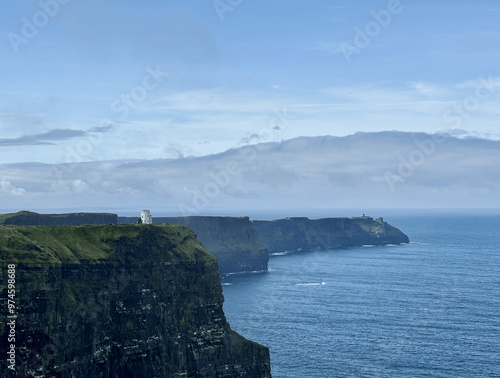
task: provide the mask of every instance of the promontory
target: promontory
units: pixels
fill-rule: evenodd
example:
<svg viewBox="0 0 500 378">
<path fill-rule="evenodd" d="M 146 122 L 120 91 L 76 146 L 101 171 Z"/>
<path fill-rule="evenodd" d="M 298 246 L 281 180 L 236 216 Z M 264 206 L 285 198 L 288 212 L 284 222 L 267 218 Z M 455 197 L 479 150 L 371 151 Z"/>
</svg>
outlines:
<svg viewBox="0 0 500 378">
<path fill-rule="evenodd" d="M 223 295 L 216 259 L 208 253 L 188 227 L 180 225 L 154 225 L 0 226 L 0 307 L 4 316 L 8 307 L 15 326 L 10 326 L 3 315 L 0 325 L 1 376 L 8 377 L 12 371 L 6 357 L 14 344 L 13 364 L 18 377 L 271 377 L 269 348 L 247 340 L 231 329 L 223 313 Z M 8 290 L 14 286 L 14 297 Z"/>
</svg>

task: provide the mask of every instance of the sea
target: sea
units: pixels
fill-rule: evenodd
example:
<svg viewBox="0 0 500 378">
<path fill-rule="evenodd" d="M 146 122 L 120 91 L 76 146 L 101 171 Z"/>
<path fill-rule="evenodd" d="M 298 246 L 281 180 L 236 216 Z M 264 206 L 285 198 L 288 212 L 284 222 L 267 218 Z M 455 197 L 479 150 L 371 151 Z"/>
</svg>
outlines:
<svg viewBox="0 0 500 378">
<path fill-rule="evenodd" d="M 283 251 L 270 257 L 268 272 L 256 272 L 230 275 L 223 278 L 224 310 L 231 327 L 243 336 L 270 347 L 273 378 L 389 377 L 500 377 L 500 213 L 443 213 L 394 215 L 385 220 L 407 234 L 412 242 L 403 245 L 373 246 L 336 250 L 291 253 Z"/>
</svg>

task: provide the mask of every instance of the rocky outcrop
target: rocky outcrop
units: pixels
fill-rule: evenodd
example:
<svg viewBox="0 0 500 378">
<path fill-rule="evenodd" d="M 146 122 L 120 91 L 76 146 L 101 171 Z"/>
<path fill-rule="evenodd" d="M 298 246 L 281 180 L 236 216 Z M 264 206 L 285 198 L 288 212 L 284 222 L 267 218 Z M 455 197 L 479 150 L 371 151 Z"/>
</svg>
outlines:
<svg viewBox="0 0 500 378">
<path fill-rule="evenodd" d="M 219 270 L 221 274 L 225 274 L 233 272 L 254 271 L 262 271 L 267 270 L 268 264 L 268 254 L 265 245 L 259 240 L 257 231 L 248 217 L 228 217 L 206 216 L 188 216 L 184 217 L 153 217 L 153 223 L 157 224 L 161 223 L 180 224 L 188 226 L 192 229 L 208 252 L 216 257 L 219 265 Z M 127 218 L 119 217 L 119 223 L 126 222 L 135 223 L 137 218 Z"/>
<path fill-rule="evenodd" d="M 7 310 L 7 264 L 16 264 L 16 290 L 15 364 L 17 376 L 58 377 L 270 377 L 269 349 L 249 341 L 231 330 L 225 318 L 222 307 L 223 299 L 216 259 L 206 252 L 189 228 L 177 225 L 105 225 L 99 226 L 38 227 L 0 226 L 0 307 Z M 7 334 L 11 331 L 3 320 L 0 324 L 0 354 L 5 357 L 8 349 Z M 1 376 L 8 376 L 7 358 L 1 358 Z"/>
<path fill-rule="evenodd" d="M 25 211 L 19 211 L 21 212 L 0 215 L 0 224 L 17 225 L 49 226 L 70 225 L 99 224 L 117 224 L 118 218 L 117 214 L 107 213 L 78 213 L 56 214 L 40 214 L 35 212 Z"/>
<path fill-rule="evenodd" d="M 268 249 L 269 253 L 303 250 L 323 250 L 352 247 L 366 245 L 380 245 L 409 243 L 408 237 L 398 229 L 385 222 L 380 218 L 375 220 L 370 217 L 364 216 L 351 218 L 326 218 L 322 219 L 290 218 L 268 221 L 253 221 L 261 239 Z"/>
</svg>

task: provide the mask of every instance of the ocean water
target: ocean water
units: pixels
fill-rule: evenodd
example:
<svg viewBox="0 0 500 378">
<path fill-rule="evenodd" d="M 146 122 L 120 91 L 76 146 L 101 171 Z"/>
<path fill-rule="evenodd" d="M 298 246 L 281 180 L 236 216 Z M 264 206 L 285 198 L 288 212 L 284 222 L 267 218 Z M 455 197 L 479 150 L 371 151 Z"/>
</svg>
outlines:
<svg viewBox="0 0 500 378">
<path fill-rule="evenodd" d="M 395 216 L 385 220 L 409 234 L 412 244 L 381 247 L 365 247 L 342 250 L 297 253 L 271 256 L 268 273 L 231 275 L 223 279 L 225 301 L 224 310 L 232 328 L 248 338 L 270 347 L 273 378 L 386 377 L 500 377 L 500 215 L 442 215 Z"/>
</svg>

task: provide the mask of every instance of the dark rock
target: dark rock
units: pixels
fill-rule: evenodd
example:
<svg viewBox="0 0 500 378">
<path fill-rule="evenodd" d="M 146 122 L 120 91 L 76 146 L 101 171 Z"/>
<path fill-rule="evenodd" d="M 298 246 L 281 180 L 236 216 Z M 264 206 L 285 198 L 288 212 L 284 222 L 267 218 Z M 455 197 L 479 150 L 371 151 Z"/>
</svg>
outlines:
<svg viewBox="0 0 500 378">
<path fill-rule="evenodd" d="M 207 251 L 216 257 L 219 265 L 219 270 L 222 275 L 233 272 L 254 271 L 266 271 L 268 267 L 268 254 L 265 245 L 259 240 L 256 229 L 248 217 L 229 217 L 207 216 L 188 216 L 184 217 L 153 217 L 153 223 L 156 224 L 166 223 L 187 225 L 193 230 Z M 132 220 L 137 218 L 123 217 L 119 217 L 118 221 L 121 223 L 132 223 Z"/>
<path fill-rule="evenodd" d="M 368 245 L 380 245 L 409 243 L 408 237 L 398 229 L 384 222 L 382 218 L 375 220 L 369 216 L 350 218 L 326 218 L 322 219 L 290 218 L 268 221 L 253 221 L 261 239 L 268 249 L 269 253 L 303 250 L 305 251 L 334 249 Z"/>
<path fill-rule="evenodd" d="M 109 225 L 105 226 L 32 227 L 12 226 L 0 226 L 0 307 L 7 310 L 7 264 L 16 264 L 16 368 L 18 377 L 261 377 L 270 377 L 269 349 L 249 341 L 231 330 L 222 310 L 223 299 L 216 259 L 205 251 L 188 227 L 175 225 Z M 1 321 L 0 329 L 1 376 L 9 376 L 5 358 L 8 347 L 6 321 Z"/>
</svg>

